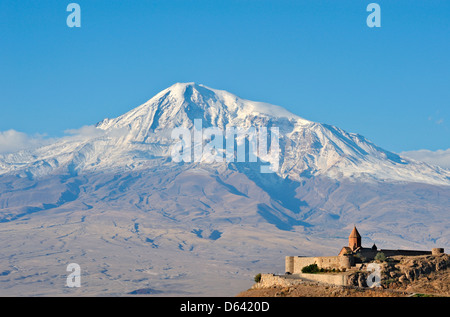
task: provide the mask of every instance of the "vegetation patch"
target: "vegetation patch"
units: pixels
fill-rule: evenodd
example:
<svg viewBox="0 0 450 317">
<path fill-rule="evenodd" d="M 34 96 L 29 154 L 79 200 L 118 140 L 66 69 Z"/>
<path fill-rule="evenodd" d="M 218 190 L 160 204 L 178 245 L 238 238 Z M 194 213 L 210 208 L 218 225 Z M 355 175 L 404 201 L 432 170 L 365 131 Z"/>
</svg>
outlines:
<svg viewBox="0 0 450 317">
<path fill-rule="evenodd" d="M 303 272 L 301 273 L 312 273 L 312 274 L 316 273 L 320 273 L 320 270 L 318 266 L 316 265 L 318 264 L 310 264 L 310 265 L 303 267 L 301 271 Z"/>
</svg>

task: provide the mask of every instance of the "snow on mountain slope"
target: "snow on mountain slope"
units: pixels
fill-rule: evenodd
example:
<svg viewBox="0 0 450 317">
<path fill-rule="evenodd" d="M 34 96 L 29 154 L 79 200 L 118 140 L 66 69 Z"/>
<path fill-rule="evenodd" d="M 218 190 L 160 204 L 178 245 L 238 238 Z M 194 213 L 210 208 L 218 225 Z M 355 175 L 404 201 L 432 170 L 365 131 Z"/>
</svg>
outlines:
<svg viewBox="0 0 450 317">
<path fill-rule="evenodd" d="M 357 224 L 366 247 L 375 243 L 381 248 L 417 248 L 448 247 L 450 240 L 449 220 L 450 192 L 450 172 L 427 164 L 406 159 L 381 148 L 359 135 L 328 125 L 308 121 L 279 107 L 242 99 L 227 92 L 190 83 L 172 85 L 142 105 L 114 119 L 106 119 L 93 126 L 84 127 L 48 145 L 32 150 L 0 155 L 0 239 L 2 246 L 0 261 L 0 295 L 125 295 L 139 289 L 146 289 L 152 294 L 183 296 L 233 296 L 252 284 L 254 275 L 259 272 L 284 272 L 284 256 L 289 255 L 335 255 L 345 243 L 353 224 Z M 202 119 L 203 127 L 226 129 L 232 127 L 278 127 L 280 132 L 280 169 L 275 173 L 260 174 L 259 162 L 176 163 L 171 158 L 172 130 L 177 127 L 193 128 L 195 119 Z M 82 287 L 75 291 L 64 286 L 67 263 L 79 263 L 82 269 Z"/>
<path fill-rule="evenodd" d="M 171 149 L 175 141 L 171 139 L 171 133 L 174 128 L 181 127 L 192 129 L 195 119 L 202 119 L 203 128 L 217 127 L 223 130 L 232 127 L 248 128 L 253 127 L 278 127 L 280 131 L 280 168 L 277 173 L 282 177 L 298 180 L 314 176 L 324 175 L 336 179 L 343 177 L 365 180 L 376 180 L 418 182 L 445 185 L 450 185 L 450 172 L 441 168 L 404 158 L 394 153 L 382 149 L 360 135 L 346 132 L 334 126 L 312 122 L 293 114 L 281 107 L 242 99 L 228 92 L 214 89 L 192 83 L 178 83 L 160 92 L 142 105 L 116 118 L 103 120 L 94 127 L 90 127 L 90 133 L 65 137 L 50 145 L 31 151 L 26 151 L 0 156 L 0 174 L 15 173 L 30 177 L 45 175 L 51 172 L 67 172 L 71 174 L 82 172 L 115 168 L 128 170 L 170 163 Z"/>
</svg>

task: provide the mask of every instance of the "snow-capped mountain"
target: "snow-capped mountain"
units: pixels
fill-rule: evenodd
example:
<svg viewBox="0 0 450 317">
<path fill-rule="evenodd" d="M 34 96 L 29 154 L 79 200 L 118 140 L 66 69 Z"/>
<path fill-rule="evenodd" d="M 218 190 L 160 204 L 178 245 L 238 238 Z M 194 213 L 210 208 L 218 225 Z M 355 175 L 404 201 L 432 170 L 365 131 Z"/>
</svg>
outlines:
<svg viewBox="0 0 450 317">
<path fill-rule="evenodd" d="M 63 295 L 67 294 L 106 295 L 123 295 L 142 288 L 154 295 L 234 295 L 251 285 L 255 274 L 261 272 L 283 272 L 285 255 L 335 255 L 347 241 L 348 234 L 355 223 L 363 237 L 363 247 L 375 243 L 381 248 L 405 248 L 430 249 L 434 247 L 450 248 L 450 171 L 401 157 L 374 144 L 362 136 L 325 124 L 309 121 L 277 106 L 242 99 L 230 93 L 191 83 L 178 83 L 162 91 L 145 103 L 114 119 L 106 119 L 93 126 L 85 126 L 75 134 L 41 147 L 0 156 L 0 295 Z M 279 128 L 279 168 L 273 173 L 260 173 L 260 166 L 267 163 L 262 155 L 257 162 L 224 161 L 211 163 L 203 161 L 177 162 L 173 160 L 174 129 L 195 130 L 195 121 L 201 119 L 202 127 L 226 130 L 233 128 Z M 65 288 L 66 265 L 77 262 L 82 268 L 82 287 L 77 290 Z M 204 138 L 201 145 L 206 147 L 213 139 Z"/>
<path fill-rule="evenodd" d="M 440 168 L 403 158 L 396 154 L 382 149 L 360 135 L 346 132 L 334 126 L 308 121 L 278 106 L 242 99 L 228 92 L 214 89 L 192 83 L 178 83 L 160 92 L 142 105 L 117 118 L 103 120 L 93 127 L 89 135 L 62 138 L 55 143 L 30 151 L 0 156 L 0 173 L 5 174 L 10 172 L 35 176 L 44 175 L 53 171 L 75 173 L 114 168 L 123 169 L 135 169 L 164 164 L 170 161 L 171 149 L 175 142 L 171 137 L 171 132 L 178 127 L 193 129 L 195 119 L 202 119 L 202 128 L 215 127 L 224 130 L 231 127 L 247 128 L 254 127 L 278 127 L 280 132 L 280 168 L 276 171 L 279 176 L 297 181 L 319 175 L 339 179 L 343 177 L 370 180 L 420 182 L 432 184 L 450 185 L 450 172 Z"/>
</svg>

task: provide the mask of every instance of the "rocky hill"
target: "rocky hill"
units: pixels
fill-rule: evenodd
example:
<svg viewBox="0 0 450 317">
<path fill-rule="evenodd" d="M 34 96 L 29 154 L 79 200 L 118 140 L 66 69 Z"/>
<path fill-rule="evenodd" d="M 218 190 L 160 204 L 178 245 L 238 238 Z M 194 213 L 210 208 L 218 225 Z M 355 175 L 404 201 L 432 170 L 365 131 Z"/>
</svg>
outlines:
<svg viewBox="0 0 450 317">
<path fill-rule="evenodd" d="M 396 297 L 419 296 L 450 296 L 450 257 L 447 253 L 440 256 L 397 256 L 389 258 L 383 262 L 378 262 L 381 266 L 381 287 L 375 288 L 369 288 L 365 282 L 369 273 L 365 269 L 364 265 L 357 271 L 350 273 L 349 280 L 352 286 L 337 286 L 305 281 L 298 284 L 287 287 L 277 286 L 265 287 L 261 287 L 256 284 L 250 289 L 237 295 L 239 297 Z"/>
</svg>

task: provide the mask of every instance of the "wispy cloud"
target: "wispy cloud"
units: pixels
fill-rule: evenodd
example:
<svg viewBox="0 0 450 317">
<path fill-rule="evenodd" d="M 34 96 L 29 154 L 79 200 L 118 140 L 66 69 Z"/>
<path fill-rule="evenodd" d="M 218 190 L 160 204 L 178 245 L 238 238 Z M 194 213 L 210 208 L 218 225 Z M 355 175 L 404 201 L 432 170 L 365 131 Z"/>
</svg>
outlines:
<svg viewBox="0 0 450 317">
<path fill-rule="evenodd" d="M 430 164 L 439 166 L 443 168 L 450 169 L 450 149 L 445 150 L 440 150 L 434 151 L 426 150 L 408 151 L 400 153 L 400 155 L 409 158 L 416 160 L 425 162 Z"/>
<path fill-rule="evenodd" d="M 438 125 L 442 125 L 445 121 L 445 120 L 442 115 L 440 111 L 438 110 L 433 113 L 435 114 L 433 114 L 428 117 L 428 121 L 432 122 Z"/>
<path fill-rule="evenodd" d="M 11 129 L 6 131 L 0 131 L 0 154 L 14 153 L 23 150 L 32 150 L 38 147 L 48 145 L 62 139 L 76 141 L 87 140 L 105 136 L 107 137 L 118 138 L 126 135 L 129 131 L 125 128 L 119 128 L 106 130 L 100 129 L 92 125 L 84 126 L 78 129 L 70 129 L 63 132 L 67 135 L 59 138 L 50 138 L 45 135 L 38 134 L 34 135 L 29 135 L 25 133 Z"/>
<path fill-rule="evenodd" d="M 93 125 L 88 125 L 82 127 L 78 129 L 70 129 L 65 131 L 65 133 L 70 135 L 73 137 L 80 137 L 85 139 L 89 139 L 103 136 L 114 137 L 120 137 L 126 135 L 129 131 L 125 128 L 113 128 L 106 130 L 100 129 Z"/>
<path fill-rule="evenodd" d="M 70 135 L 82 137 L 87 138 L 92 138 L 101 136 L 105 134 L 105 130 L 100 129 L 92 125 L 88 125 L 82 127 L 78 129 L 69 129 L 65 131 L 66 134 L 70 134 Z"/>
<path fill-rule="evenodd" d="M 12 129 L 5 131 L 0 131 L 0 154 L 11 153 L 16 152 L 21 150 L 32 149 L 52 142 L 53 139 L 47 138 L 43 135 L 37 135 L 31 136 L 25 133 L 21 132 Z"/>
</svg>

